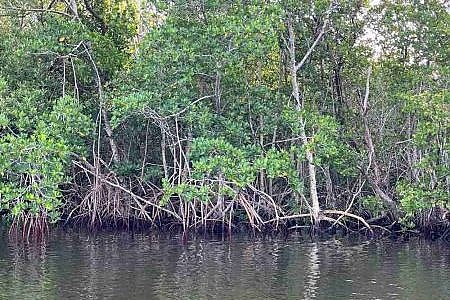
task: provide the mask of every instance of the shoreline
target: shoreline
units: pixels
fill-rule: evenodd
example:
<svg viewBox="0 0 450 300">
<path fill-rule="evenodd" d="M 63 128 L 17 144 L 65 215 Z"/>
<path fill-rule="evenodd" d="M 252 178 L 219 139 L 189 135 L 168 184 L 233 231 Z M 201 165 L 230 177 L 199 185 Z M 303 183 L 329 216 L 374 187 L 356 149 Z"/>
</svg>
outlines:
<svg viewBox="0 0 450 300">
<path fill-rule="evenodd" d="M 254 238 L 259 237 L 280 237 L 287 238 L 291 236 L 300 236 L 307 237 L 313 240 L 326 238 L 327 239 L 349 237 L 355 237 L 362 238 L 366 240 L 375 240 L 385 238 L 394 239 L 401 238 L 407 240 L 411 238 L 422 238 L 428 240 L 441 240 L 450 244 L 450 225 L 432 225 L 428 227 L 418 228 L 406 228 L 396 224 L 389 226 L 384 226 L 371 224 L 372 232 L 363 226 L 356 226 L 338 227 L 330 228 L 331 223 L 326 226 L 323 223 L 320 228 L 316 229 L 310 225 L 299 225 L 289 226 L 286 224 L 280 225 L 277 229 L 270 226 L 266 226 L 258 230 L 244 223 L 233 225 L 231 232 L 222 228 L 221 224 L 201 226 L 184 231 L 182 224 L 173 224 L 169 223 L 156 226 L 143 221 L 132 222 L 127 225 L 102 225 L 93 227 L 85 223 L 75 222 L 59 223 L 48 226 L 44 232 L 37 232 L 32 229 L 29 233 L 19 228 L 13 228 L 0 220 L 0 231 L 5 235 L 26 241 L 45 239 L 55 232 L 83 232 L 88 234 L 109 233 L 113 233 L 146 234 L 169 237 L 175 235 L 181 236 L 184 241 L 188 241 L 200 237 L 219 237 L 224 240 L 231 240 L 236 236 L 245 236 Z"/>
</svg>

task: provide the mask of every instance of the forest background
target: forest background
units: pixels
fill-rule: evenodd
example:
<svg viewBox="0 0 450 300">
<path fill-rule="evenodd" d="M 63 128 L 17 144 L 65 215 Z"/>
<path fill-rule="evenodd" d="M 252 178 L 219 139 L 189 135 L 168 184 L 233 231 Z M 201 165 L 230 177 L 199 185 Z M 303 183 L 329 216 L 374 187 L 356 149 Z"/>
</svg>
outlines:
<svg viewBox="0 0 450 300">
<path fill-rule="evenodd" d="M 90 226 L 177 225 L 186 230 L 213 227 L 231 231 L 242 226 L 259 230 L 300 227 L 362 229 L 367 232 L 417 229 L 443 232 L 448 225 L 450 201 L 449 116 L 449 13 L 445 1 L 381 1 L 377 3 L 356 0 L 334 1 L 250 0 L 244 1 L 207 0 L 163 1 L 135 0 L 0 0 L 0 216 L 9 226 L 29 233 L 46 231 L 50 223 L 86 224 Z"/>
</svg>

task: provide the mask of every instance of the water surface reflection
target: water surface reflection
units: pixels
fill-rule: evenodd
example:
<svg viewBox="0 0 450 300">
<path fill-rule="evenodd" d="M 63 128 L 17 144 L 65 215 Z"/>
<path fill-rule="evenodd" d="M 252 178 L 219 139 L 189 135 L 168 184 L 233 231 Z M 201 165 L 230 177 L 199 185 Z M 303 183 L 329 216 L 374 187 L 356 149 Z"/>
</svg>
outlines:
<svg viewBox="0 0 450 300">
<path fill-rule="evenodd" d="M 334 240 L 313 242 L 294 236 L 287 240 L 277 239 L 252 239 L 236 237 L 232 242 L 198 238 L 185 244 L 180 243 L 180 237 L 164 238 L 142 234 L 132 235 L 127 233 L 113 234 L 105 233 L 94 235 L 76 233 L 58 232 L 45 243 L 19 244 L 2 236 L 0 243 L 0 299 L 219 299 L 223 300 L 230 299 L 450 299 L 450 249 L 447 245 L 423 241 L 397 242 L 392 241 L 355 243 L 347 240 Z"/>
</svg>

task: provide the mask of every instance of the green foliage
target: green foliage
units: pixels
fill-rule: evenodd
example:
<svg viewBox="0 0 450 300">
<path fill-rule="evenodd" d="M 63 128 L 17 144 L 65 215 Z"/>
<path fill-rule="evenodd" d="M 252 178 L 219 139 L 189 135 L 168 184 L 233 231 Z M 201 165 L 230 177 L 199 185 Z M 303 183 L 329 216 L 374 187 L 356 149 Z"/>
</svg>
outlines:
<svg viewBox="0 0 450 300">
<path fill-rule="evenodd" d="M 211 192 L 207 186 L 199 186 L 186 183 L 177 184 L 173 186 L 165 179 L 163 179 L 162 183 L 164 194 L 160 201 L 160 205 L 166 205 L 172 196 L 177 196 L 181 197 L 185 201 L 189 202 L 195 199 L 205 203 L 211 199 Z"/>
<path fill-rule="evenodd" d="M 301 111 L 288 107 L 283 112 L 283 125 L 289 128 L 294 135 L 299 135 L 301 128 L 301 120 L 306 120 L 306 132 L 309 137 L 307 144 L 301 147 L 308 147 L 315 155 L 315 164 L 324 166 L 328 165 L 333 167 L 342 174 L 346 176 L 353 176 L 357 174 L 356 163 L 357 154 L 352 151 L 349 146 L 342 142 L 342 137 L 340 133 L 340 129 L 336 119 L 330 116 L 321 114 L 317 111 L 305 109 Z M 304 150 L 300 149 L 299 153 L 301 157 L 304 157 Z"/>
<path fill-rule="evenodd" d="M 257 157 L 254 163 L 256 170 L 264 171 L 268 178 L 284 178 L 288 179 L 288 182 L 295 192 L 302 192 L 302 183 L 293 165 L 290 153 L 285 150 L 278 150 L 274 148 L 270 148 L 263 156 Z M 295 151 L 293 147 L 290 152 Z"/>
<path fill-rule="evenodd" d="M 62 204 L 61 193 L 59 189 L 59 184 L 67 181 L 64 175 L 64 162 L 67 160 L 68 150 L 66 146 L 40 133 L 29 137 L 8 135 L 0 139 L 0 152 L 2 156 L 0 163 L 0 180 L 1 184 L 0 195 L 2 204 L 1 208 L 10 211 L 14 219 L 22 214 L 28 213 L 34 216 L 49 216 L 52 221 L 56 221 L 59 215 L 59 209 Z"/>
<path fill-rule="evenodd" d="M 0 210 L 6 211 L 8 218 L 17 219 L 23 215 L 48 217 L 52 221 L 56 221 L 59 217 L 64 204 L 61 186 L 71 180 L 70 166 L 72 154 L 84 157 L 88 155 L 90 143 L 86 143 L 93 138 L 92 104 L 97 107 L 91 100 L 98 97 L 96 87 L 91 88 L 96 81 L 93 76 L 93 63 L 94 61 L 102 79 L 107 78 L 126 65 L 131 57 L 129 43 L 136 33 L 136 7 L 123 1 L 100 1 L 105 9 L 101 11 L 100 17 L 106 21 L 109 29 L 105 33 L 88 21 L 91 14 L 79 6 L 79 13 L 82 21 L 59 14 L 41 14 L 23 18 L 19 21 L 16 11 L 12 11 L 10 16 L 1 16 L 4 26 L 0 26 L 0 106 L 2 110 L 0 116 Z M 55 4 L 55 11 L 59 11 L 64 4 Z M 73 94 L 77 99 L 59 96 Z M 64 85 L 65 93 L 60 91 Z"/>
<path fill-rule="evenodd" d="M 417 184 L 417 185 L 406 182 L 399 182 L 397 186 L 397 191 L 400 197 L 401 208 L 406 213 L 402 220 L 406 224 L 413 225 L 412 221 L 414 217 L 434 207 L 450 207 L 450 199 L 448 191 L 441 187 L 436 187 L 432 189 L 422 184 Z"/>
<path fill-rule="evenodd" d="M 383 204 L 378 197 L 374 196 L 366 196 L 359 200 L 364 209 L 368 211 L 373 216 L 379 216 L 385 209 L 384 205 Z"/>
<path fill-rule="evenodd" d="M 424 2 L 419 1 L 407 3 L 397 0 L 391 0 L 389 1 L 384 1 L 373 8 L 375 15 L 379 21 L 373 24 L 377 24 L 376 28 L 383 37 L 383 46 L 389 54 L 391 58 L 396 58 L 404 62 L 409 62 L 413 61 L 417 63 L 424 59 L 439 63 L 445 63 L 448 59 L 449 53 L 445 45 L 448 38 L 448 24 L 450 17 L 446 8 L 441 1 L 435 0 Z"/>
<path fill-rule="evenodd" d="M 48 216 L 53 223 L 58 220 L 62 203 L 63 205 L 60 185 L 69 181 L 65 171 L 70 160 L 70 154 L 74 151 L 81 153 L 85 152 L 84 139 L 92 133 L 92 126 L 89 118 L 82 113 L 82 107 L 72 99 L 67 97 L 56 100 L 54 104 L 50 109 L 43 104 L 43 95 L 39 90 L 29 89 L 22 87 L 13 92 L 6 93 L 6 83 L 2 83 L 3 91 L 0 96 L 0 102 L 5 110 L 1 115 L 2 122 L 0 129 L 0 210 L 10 211 L 12 218 L 17 218 L 24 214 L 29 214 L 33 216 Z"/>
<path fill-rule="evenodd" d="M 221 138 L 214 139 L 199 138 L 193 141 L 191 158 L 193 162 L 193 168 L 192 172 L 193 182 L 201 183 L 201 187 L 195 184 L 184 183 L 171 186 L 167 180 L 163 180 L 163 188 L 166 194 L 161 202 L 165 204 L 172 195 L 176 194 L 189 201 L 197 197 L 202 201 L 208 201 L 208 195 L 218 194 L 231 197 L 250 186 L 253 185 L 259 172 L 264 171 L 269 178 L 286 178 L 293 188 L 297 191 L 301 189 L 301 184 L 292 163 L 288 152 L 282 150 L 270 149 L 266 154 L 259 154 L 255 147 L 248 147 L 241 149 L 235 147 Z"/>
<path fill-rule="evenodd" d="M 312 156 L 321 208 L 344 206 L 355 182 L 367 180 L 360 193 L 366 195 L 360 202 L 363 211 L 378 215 L 389 209 L 373 184 L 395 200 L 409 221 L 430 208 L 448 206 L 449 175 L 449 137 L 448 48 L 448 11 L 440 1 L 417 2 L 385 1 L 373 6 L 366 1 L 340 1 L 331 6 L 331 1 L 233 1 L 225 0 L 161 1 L 109 0 L 77 1 L 77 15 L 68 7 L 70 1 L 42 1 L 26 0 L 19 4 L 27 8 L 51 6 L 52 13 L 29 10 L 2 9 L 0 20 L 0 211 L 15 219 L 25 214 L 48 216 L 55 222 L 66 204 L 61 185 L 76 183 L 80 191 L 89 191 L 89 182 L 70 168 L 71 158 L 78 157 L 98 163 L 100 172 L 112 171 L 118 182 L 130 184 L 126 188 L 144 197 L 164 195 L 160 205 L 167 205 L 170 199 L 179 199 L 171 209 L 184 202 L 210 204 L 216 199 L 229 201 L 238 195 L 254 197 L 269 194 L 280 212 L 301 211 L 310 194 L 307 154 Z M 303 58 L 317 37 L 328 15 L 329 21 L 325 33 L 296 75 L 302 106 L 293 105 L 287 20 L 292 21 L 297 64 Z M 378 58 L 373 59 L 374 49 L 364 43 L 369 29 L 376 33 Z M 364 103 L 367 68 L 372 65 L 368 103 Z M 257 209 L 273 216 L 273 205 L 265 207 L 259 203 Z M 234 217 L 244 220 L 242 208 L 236 208 Z M 110 160 L 115 146 L 118 151 L 118 159 Z M 369 136 L 374 149 L 369 149 Z"/>
<path fill-rule="evenodd" d="M 229 181 L 237 185 L 238 188 L 242 188 L 252 183 L 254 180 L 256 174 L 256 170 L 251 161 L 251 151 L 235 147 L 221 138 L 215 139 L 199 138 L 194 140 L 192 147 L 193 175 L 195 179 L 200 180 L 205 177 L 213 178 L 219 180 L 222 175 L 224 180 Z"/>
<path fill-rule="evenodd" d="M 417 126 L 413 136 L 414 143 L 419 147 L 424 148 L 428 146 L 437 146 L 439 145 L 434 143 L 439 136 L 443 136 L 450 128 L 448 120 L 450 105 L 450 93 L 446 90 L 439 90 L 437 91 L 431 91 L 418 94 L 407 94 L 401 95 L 401 98 L 404 102 L 404 110 L 408 113 L 413 113 L 420 116 Z"/>
</svg>

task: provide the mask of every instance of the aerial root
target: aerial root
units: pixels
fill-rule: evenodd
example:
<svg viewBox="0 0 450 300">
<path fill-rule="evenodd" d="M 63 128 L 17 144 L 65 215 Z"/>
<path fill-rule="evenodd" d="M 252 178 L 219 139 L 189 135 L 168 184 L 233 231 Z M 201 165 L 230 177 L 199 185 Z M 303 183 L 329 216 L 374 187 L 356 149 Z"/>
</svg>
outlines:
<svg viewBox="0 0 450 300">
<path fill-rule="evenodd" d="M 361 217 L 351 213 L 338 210 L 324 210 L 323 213 L 326 214 L 339 214 L 339 215 L 348 217 L 356 219 L 361 222 L 364 226 L 368 228 L 371 233 L 373 233 L 373 231 L 370 225 Z"/>
<path fill-rule="evenodd" d="M 373 232 L 372 227 L 361 217 L 357 215 L 351 213 L 338 210 L 323 210 L 320 215 L 318 221 L 323 220 L 331 222 L 333 224 L 330 228 L 337 224 L 347 229 L 348 227 L 337 219 L 324 215 L 333 215 L 337 214 L 338 215 L 352 218 L 357 220 L 363 224 L 372 234 Z M 312 213 L 306 213 L 304 214 L 297 214 L 288 216 L 284 216 L 276 218 L 263 222 L 263 224 L 271 223 L 276 221 L 294 219 L 301 218 L 305 218 L 307 217 L 312 219 Z"/>
</svg>

